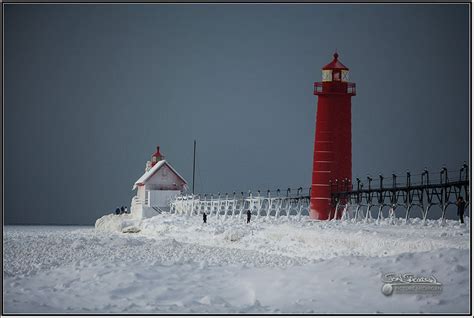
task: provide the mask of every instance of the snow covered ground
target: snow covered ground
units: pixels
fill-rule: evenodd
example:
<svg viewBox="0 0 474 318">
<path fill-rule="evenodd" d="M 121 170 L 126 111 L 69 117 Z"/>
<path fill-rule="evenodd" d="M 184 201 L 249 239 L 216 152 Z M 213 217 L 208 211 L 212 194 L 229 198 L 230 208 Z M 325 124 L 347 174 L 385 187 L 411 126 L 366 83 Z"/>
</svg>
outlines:
<svg viewBox="0 0 474 318">
<path fill-rule="evenodd" d="M 96 227 L 21 226 L 6 226 L 4 233 L 4 311 L 8 313 L 276 313 L 469 313 L 469 241 L 470 237 L 469 226 L 461 226 L 455 221 L 449 221 L 442 227 L 434 220 L 423 226 L 417 219 L 408 224 L 398 220 L 395 224 L 383 223 L 317 222 L 307 220 L 254 220 L 248 225 L 242 220 L 210 217 L 207 224 L 203 224 L 200 216 L 191 217 L 165 214 L 142 221 L 135 221 L 128 215 L 119 216 L 109 215 L 98 220 Z M 434 275 L 444 288 L 440 295 L 407 294 L 394 294 L 387 297 L 381 293 L 383 273 L 407 273 L 425 276 Z M 140 229 L 140 233 L 121 233 L 123 227 Z"/>
</svg>

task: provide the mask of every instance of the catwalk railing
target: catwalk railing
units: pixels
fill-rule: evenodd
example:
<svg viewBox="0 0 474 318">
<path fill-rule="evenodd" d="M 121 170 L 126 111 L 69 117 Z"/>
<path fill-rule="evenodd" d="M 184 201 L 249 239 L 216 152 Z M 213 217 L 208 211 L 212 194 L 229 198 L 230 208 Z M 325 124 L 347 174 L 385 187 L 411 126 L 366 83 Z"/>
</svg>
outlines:
<svg viewBox="0 0 474 318">
<path fill-rule="evenodd" d="M 239 217 L 246 215 L 246 211 L 250 210 L 253 216 L 257 218 L 264 217 L 273 217 L 277 218 L 282 217 L 294 217 L 298 218 L 309 214 L 309 207 L 310 193 L 309 188 L 303 188 L 293 189 L 289 188 L 285 191 L 280 191 L 280 189 L 273 191 L 268 190 L 263 195 L 260 190 L 254 192 L 250 191 L 230 194 L 228 193 L 223 194 L 185 195 L 176 197 L 171 203 L 171 212 L 179 214 L 195 215 L 205 213 L 210 216 Z"/>
<path fill-rule="evenodd" d="M 469 207 L 469 170 L 466 164 L 461 169 L 455 173 L 460 175 L 454 180 L 450 180 L 448 176 L 453 174 L 445 168 L 441 169 L 439 176 L 439 182 L 433 182 L 437 175 L 431 174 L 425 169 L 421 174 L 413 175 L 408 171 L 405 179 L 402 183 L 396 174 L 392 174 L 391 178 L 385 178 L 380 174 L 378 187 L 374 187 L 372 177 L 367 176 L 367 188 L 357 177 L 355 186 L 348 180 L 335 180 L 330 184 L 331 192 L 331 211 L 328 220 L 339 219 L 359 221 L 364 220 L 380 220 L 385 218 L 384 213 L 390 218 L 394 218 L 397 210 L 404 209 L 403 217 L 407 220 L 415 215 L 415 210 L 419 211 L 421 217 L 425 222 L 432 207 L 440 207 L 441 219 L 445 219 L 447 207 L 455 204 L 457 196 L 463 196 Z M 204 213 L 210 216 L 241 217 L 249 210 L 255 218 L 266 217 L 294 217 L 298 218 L 309 214 L 311 188 L 301 188 L 295 189 L 277 190 L 237 192 L 229 193 L 182 195 L 175 198 L 170 204 L 170 212 L 179 214 L 196 215 Z M 420 177 L 420 183 L 413 183 L 414 177 Z M 375 208 L 377 212 L 372 213 Z"/>
<path fill-rule="evenodd" d="M 425 222 L 428 214 L 433 207 L 439 208 L 441 213 L 441 219 L 444 220 L 446 216 L 446 211 L 449 206 L 455 205 L 458 197 L 462 196 L 466 202 L 466 209 L 469 205 L 469 169 L 465 163 L 459 171 L 448 171 L 445 167 L 440 170 L 439 175 L 430 173 L 425 169 L 421 174 L 413 175 L 407 171 L 404 182 L 398 182 L 399 178 L 394 174 L 389 178 L 379 175 L 378 185 L 374 185 L 372 177 L 367 176 L 367 188 L 357 177 L 355 186 L 348 180 L 335 180 L 330 183 L 331 195 L 331 202 L 333 209 L 330 219 L 338 218 L 347 219 L 373 219 L 372 210 L 376 209 L 376 219 L 384 219 L 383 210 L 388 210 L 388 217 L 394 217 L 396 208 L 404 210 L 403 216 L 407 220 L 414 216 L 416 209 Z M 414 177 L 419 177 L 419 183 L 413 183 Z M 455 177 L 450 180 L 449 175 L 454 176 Z"/>
</svg>

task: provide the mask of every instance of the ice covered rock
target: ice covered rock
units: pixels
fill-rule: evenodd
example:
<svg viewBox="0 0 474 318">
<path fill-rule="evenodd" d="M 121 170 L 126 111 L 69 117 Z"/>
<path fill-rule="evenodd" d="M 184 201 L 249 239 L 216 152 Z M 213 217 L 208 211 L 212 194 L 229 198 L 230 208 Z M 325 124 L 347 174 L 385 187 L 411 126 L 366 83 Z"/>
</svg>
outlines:
<svg viewBox="0 0 474 318">
<path fill-rule="evenodd" d="M 95 225 L 96 230 L 104 231 L 109 232 L 122 232 L 123 229 L 131 227 L 135 227 L 139 228 L 140 220 L 136 219 L 130 214 L 123 214 L 117 215 L 113 214 L 109 214 L 102 217 L 96 220 Z"/>
<path fill-rule="evenodd" d="M 137 233 L 141 231 L 141 229 L 139 227 L 135 226 L 127 226 L 129 227 L 125 227 L 122 229 L 122 233 Z"/>
</svg>

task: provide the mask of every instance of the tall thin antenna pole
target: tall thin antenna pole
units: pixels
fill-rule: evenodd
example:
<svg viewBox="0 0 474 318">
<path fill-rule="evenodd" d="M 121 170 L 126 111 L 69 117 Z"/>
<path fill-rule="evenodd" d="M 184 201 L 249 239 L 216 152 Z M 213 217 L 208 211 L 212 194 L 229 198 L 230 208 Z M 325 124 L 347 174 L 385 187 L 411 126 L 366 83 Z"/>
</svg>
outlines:
<svg viewBox="0 0 474 318">
<path fill-rule="evenodd" d="M 194 140 L 194 147 L 193 164 L 193 175 L 192 188 L 192 192 L 194 195 L 195 181 L 195 169 L 196 153 L 196 140 Z"/>
</svg>

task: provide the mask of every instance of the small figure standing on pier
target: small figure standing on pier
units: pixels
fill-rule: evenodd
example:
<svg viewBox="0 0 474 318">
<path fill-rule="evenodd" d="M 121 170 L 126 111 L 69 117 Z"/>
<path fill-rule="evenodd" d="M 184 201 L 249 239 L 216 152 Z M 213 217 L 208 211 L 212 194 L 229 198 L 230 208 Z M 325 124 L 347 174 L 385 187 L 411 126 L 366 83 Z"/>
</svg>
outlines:
<svg viewBox="0 0 474 318">
<path fill-rule="evenodd" d="M 207 216 L 205 212 L 203 214 L 203 223 L 207 223 Z"/>
<path fill-rule="evenodd" d="M 456 204 L 458 208 L 457 213 L 457 214 L 460 218 L 460 221 L 463 225 L 464 221 L 464 212 L 466 204 L 462 196 L 458 197 Z"/>
<path fill-rule="evenodd" d="M 251 217 L 251 211 L 249 210 L 247 210 L 247 223 L 250 223 Z"/>
</svg>

